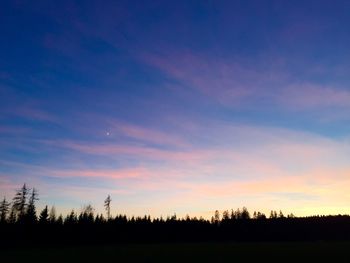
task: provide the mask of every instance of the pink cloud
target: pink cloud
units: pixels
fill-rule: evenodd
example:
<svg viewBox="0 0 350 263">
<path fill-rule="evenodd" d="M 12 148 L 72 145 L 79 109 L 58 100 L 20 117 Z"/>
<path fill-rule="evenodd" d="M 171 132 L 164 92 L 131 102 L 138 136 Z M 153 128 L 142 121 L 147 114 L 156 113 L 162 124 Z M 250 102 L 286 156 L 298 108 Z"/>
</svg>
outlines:
<svg viewBox="0 0 350 263">
<path fill-rule="evenodd" d="M 37 108 L 31 107 L 18 107 L 20 108 L 16 108 L 12 113 L 18 116 L 30 119 L 42 121 L 56 122 L 58 120 L 53 115 L 43 110 Z"/>
<path fill-rule="evenodd" d="M 141 56 L 143 61 L 152 66 L 162 71 L 170 77 L 178 81 L 188 87 L 194 89 L 224 105 L 233 107 L 239 105 L 245 104 L 247 101 L 259 98 L 265 99 L 271 97 L 274 92 L 274 87 L 287 82 L 289 79 L 289 74 L 280 70 L 279 69 L 281 62 L 280 58 L 270 59 L 268 65 L 264 67 L 256 65 L 247 65 L 238 60 L 229 59 L 220 57 L 213 57 L 203 56 L 185 51 L 180 52 L 178 51 L 170 54 L 145 54 Z"/>
<path fill-rule="evenodd" d="M 254 93 L 254 87 L 245 85 L 244 82 L 252 83 L 255 79 L 256 82 L 259 73 L 255 71 L 246 69 L 235 63 L 228 63 L 218 58 L 214 59 L 206 59 L 187 52 L 179 53 L 170 55 L 152 55 L 148 54 L 143 56 L 143 60 L 147 63 L 159 69 L 164 72 L 169 76 L 181 82 L 191 88 L 193 88 L 208 96 L 213 97 L 222 102 L 226 102 L 227 99 L 239 103 L 240 99 L 250 96 Z"/>
<path fill-rule="evenodd" d="M 61 169 L 57 170 L 53 169 L 53 170 L 49 172 L 50 176 L 62 178 L 75 177 L 89 177 L 111 179 L 133 179 L 142 178 L 144 179 L 151 175 L 147 169 L 143 168 L 128 168 L 126 169 L 89 169 L 91 170 L 81 169 L 67 170 Z"/>
<path fill-rule="evenodd" d="M 46 110 L 42 109 L 40 101 L 36 100 L 17 92 L 16 90 L 10 87 L 6 86 L 0 85 L 0 95 L 6 99 L 3 104 L 0 110 L 2 116 L 0 118 L 3 118 L 7 116 L 14 116 L 27 119 L 33 120 L 54 122 L 58 122 L 58 119 Z"/>
<path fill-rule="evenodd" d="M 279 58 L 269 58 L 270 62 L 268 66 L 264 67 L 257 65 L 248 65 L 227 59 L 218 57 L 212 58 L 202 56 L 184 51 L 185 52 L 174 52 L 170 55 L 148 54 L 142 56 L 142 60 L 163 72 L 186 87 L 196 90 L 205 95 L 210 99 L 229 107 L 245 106 L 249 106 L 253 107 L 257 101 L 262 101 L 269 102 L 271 106 L 276 107 L 277 106 L 287 110 L 302 110 L 321 109 L 324 107 L 339 109 L 350 109 L 350 92 L 343 88 L 326 86 L 304 81 L 300 83 L 294 79 L 286 70 L 281 70 Z"/>
<path fill-rule="evenodd" d="M 133 123 L 99 114 L 92 112 L 87 112 L 83 113 L 80 113 L 75 116 L 76 122 L 65 124 L 77 133 L 86 134 L 100 140 L 104 138 L 106 142 L 113 143 L 117 140 L 124 140 L 136 142 L 140 144 L 153 144 L 157 146 L 181 148 L 189 148 L 191 145 L 186 137 L 179 134 L 179 129 L 170 128 L 166 125 L 170 123 L 172 127 L 177 126 L 177 127 L 182 123 L 173 123 L 167 122 L 163 119 L 161 120 L 165 128 L 159 126 L 159 122 L 156 126 L 151 124 L 143 125 Z M 94 120 L 94 125 L 91 127 L 91 120 Z"/>
<path fill-rule="evenodd" d="M 311 84 L 293 84 L 295 85 L 290 85 L 286 88 L 281 90 L 283 91 L 278 94 L 278 98 L 276 98 L 281 104 L 286 105 L 290 108 L 294 110 L 300 110 L 320 108 L 324 107 L 343 108 L 350 109 L 350 93 L 348 90 L 330 87 Z"/>
<path fill-rule="evenodd" d="M 178 161 L 189 162 L 199 160 L 206 159 L 216 153 L 210 150 L 168 150 L 151 147 L 144 146 L 140 145 L 123 145 L 107 143 L 76 142 L 68 140 L 64 141 L 41 141 L 47 144 L 70 149 L 86 154 L 98 155 L 113 156 L 130 156 L 141 157 L 146 159 L 155 160 L 161 160 Z"/>
<path fill-rule="evenodd" d="M 343 206 L 350 198 L 348 194 L 350 167 L 347 157 L 350 153 L 349 142 L 344 139 L 331 139 L 309 133 L 266 127 L 255 127 L 238 125 L 234 126 L 218 122 L 213 125 L 204 124 L 189 128 L 195 135 L 199 131 L 216 140 L 214 144 L 202 145 L 200 149 L 191 147 L 185 149 L 167 150 L 141 145 L 119 145 L 114 142 L 109 143 L 61 141 L 46 141 L 50 146 L 67 148 L 74 151 L 72 157 L 67 155 L 67 161 L 73 168 L 67 169 L 44 165 L 25 165 L 0 161 L 2 166 L 16 167 L 16 174 L 24 173 L 33 180 L 28 184 L 37 185 L 34 180 L 40 181 L 44 177 L 55 177 L 64 180 L 77 177 L 84 187 L 84 177 L 106 183 L 111 187 L 100 186 L 99 194 L 104 189 L 112 189 L 115 185 L 116 195 L 132 195 L 134 200 L 142 199 L 144 206 L 136 208 L 137 204 L 125 203 L 124 208 L 129 207 L 131 211 L 145 211 L 147 204 L 152 203 L 155 213 L 167 211 L 166 204 L 172 204 L 174 211 L 201 211 L 219 208 L 224 209 L 246 205 L 250 208 L 277 208 L 282 202 L 284 209 L 300 214 L 307 213 L 300 207 L 307 204 L 308 214 L 322 202 L 328 205 L 332 205 L 328 200 Z M 74 158 L 76 154 L 85 153 L 94 155 L 113 156 L 122 164 L 123 168 L 90 169 L 90 159 L 78 162 Z M 137 159 L 137 164 L 126 162 L 119 156 Z M 284 193 L 298 196 L 299 200 L 294 200 Z M 90 197 L 95 200 L 97 194 L 93 193 Z M 316 198 L 308 200 L 306 194 Z M 88 193 L 83 189 L 82 194 Z M 75 198 L 73 193 L 71 198 Z"/>
<path fill-rule="evenodd" d="M 178 147 L 185 147 L 190 145 L 183 139 L 180 136 L 172 134 L 168 132 L 162 132 L 162 131 L 144 127 L 137 125 L 130 124 L 112 119 L 106 121 L 110 127 L 110 131 L 112 136 L 115 132 L 117 134 L 121 134 L 124 136 L 142 141 L 154 143 L 160 145 L 170 145 Z"/>
<path fill-rule="evenodd" d="M 0 173 L 0 193 L 5 196 L 0 196 L 1 199 L 6 196 L 7 200 L 8 199 L 13 195 L 14 191 L 20 187 L 22 186 L 20 185 L 15 184 L 9 175 L 5 173 Z"/>
</svg>

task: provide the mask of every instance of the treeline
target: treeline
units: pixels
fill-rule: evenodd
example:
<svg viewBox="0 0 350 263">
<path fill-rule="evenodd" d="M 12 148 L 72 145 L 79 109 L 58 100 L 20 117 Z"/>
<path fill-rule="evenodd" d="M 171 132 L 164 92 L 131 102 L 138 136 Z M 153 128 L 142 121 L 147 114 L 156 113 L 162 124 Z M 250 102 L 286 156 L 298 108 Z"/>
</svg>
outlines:
<svg viewBox="0 0 350 263">
<path fill-rule="evenodd" d="M 0 204 L 0 224 L 28 224 L 26 225 L 38 224 L 48 225 L 49 224 L 57 225 L 88 224 L 86 223 L 94 224 L 94 223 L 98 224 L 116 221 L 116 220 L 135 223 L 138 222 L 157 222 L 180 221 L 199 221 L 211 224 L 218 224 L 225 223 L 236 220 L 245 220 L 254 219 L 258 220 L 292 218 L 296 217 L 292 213 L 286 216 L 281 212 L 271 211 L 268 217 L 263 213 L 254 211 L 252 216 L 246 207 L 235 210 L 232 209 L 223 211 L 221 215 L 217 209 L 211 219 L 212 220 L 207 220 L 202 217 L 192 217 L 179 218 L 175 215 L 164 218 L 151 218 L 148 214 L 143 217 L 128 217 L 125 215 L 119 215 L 115 217 L 112 217 L 110 212 L 111 206 L 111 197 L 108 195 L 104 202 L 104 206 L 106 211 L 106 215 L 100 214 L 95 214 L 95 209 L 89 204 L 84 206 L 79 213 L 78 213 L 73 210 L 63 218 L 62 214 L 57 215 L 54 205 L 49 209 L 48 205 L 37 215 L 36 202 L 39 200 L 38 195 L 38 191 L 34 188 L 30 189 L 24 184 L 16 193 L 11 203 L 4 197 Z"/>
<path fill-rule="evenodd" d="M 280 211 L 271 211 L 268 216 L 260 212 L 250 213 L 247 208 L 220 212 L 216 210 L 210 221 L 201 217 L 189 217 L 179 218 L 175 215 L 164 218 L 152 218 L 148 215 L 141 217 L 128 217 L 124 215 L 111 216 L 111 199 L 108 195 L 104 202 L 105 214 L 95 214 L 95 210 L 91 205 L 87 205 L 78 213 L 73 210 L 67 216 L 57 215 L 54 207 L 45 206 L 43 210 L 37 213 L 36 204 L 39 195 L 35 188 L 29 189 L 25 184 L 18 190 L 10 203 L 5 197 L 0 204 L 0 242 L 5 245 L 14 246 L 28 244 L 48 244 L 95 243 L 142 242 L 195 242 L 213 241 L 217 242 L 238 241 L 291 241 L 296 240 L 300 241 L 315 240 L 350 240 L 350 217 L 346 215 L 328 216 L 296 217 L 292 214 L 286 216 Z"/>
</svg>

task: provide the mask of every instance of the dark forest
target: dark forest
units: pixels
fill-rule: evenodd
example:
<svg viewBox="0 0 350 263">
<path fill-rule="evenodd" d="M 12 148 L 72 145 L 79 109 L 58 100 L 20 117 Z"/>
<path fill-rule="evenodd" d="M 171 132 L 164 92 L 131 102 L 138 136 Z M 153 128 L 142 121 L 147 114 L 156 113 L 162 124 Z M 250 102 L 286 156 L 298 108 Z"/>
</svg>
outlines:
<svg viewBox="0 0 350 263">
<path fill-rule="evenodd" d="M 104 202 L 106 214 L 95 214 L 92 205 L 87 205 L 78 213 L 73 210 L 67 216 L 57 215 L 54 207 L 50 208 L 47 206 L 39 213 L 36 208 L 36 202 L 39 198 L 36 188 L 30 189 L 24 184 L 22 188 L 17 191 L 11 202 L 3 199 L 0 206 L 1 223 L 0 228 L 1 242 L 7 246 L 25 246 L 37 244 L 43 245 L 96 244 L 152 242 L 200 242 L 281 241 L 339 241 L 350 240 L 350 215 L 297 217 L 292 214 L 285 216 L 282 211 L 273 211 L 267 216 L 260 212 L 250 213 L 247 208 L 226 210 L 222 212 L 216 211 L 210 220 L 194 217 L 179 218 L 175 215 L 164 218 L 152 218 L 148 215 L 141 217 L 128 217 L 124 215 L 112 216 L 110 212 L 111 200 L 109 195 Z"/>
</svg>

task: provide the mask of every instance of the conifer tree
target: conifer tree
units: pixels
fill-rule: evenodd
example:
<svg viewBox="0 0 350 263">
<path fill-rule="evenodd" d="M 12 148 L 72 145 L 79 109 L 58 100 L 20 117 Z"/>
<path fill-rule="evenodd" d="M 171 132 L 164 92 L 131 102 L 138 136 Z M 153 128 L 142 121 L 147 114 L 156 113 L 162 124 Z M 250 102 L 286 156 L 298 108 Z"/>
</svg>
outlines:
<svg viewBox="0 0 350 263">
<path fill-rule="evenodd" d="M 34 188 L 33 188 L 30 196 L 27 210 L 26 217 L 28 223 L 34 223 L 38 220 L 37 219 L 36 211 L 35 202 L 40 199 L 38 199 L 38 193 L 36 189 Z"/>
<path fill-rule="evenodd" d="M 68 225 L 72 225 L 76 223 L 77 223 L 77 216 L 74 210 L 72 210 L 69 215 L 68 214 L 64 222 L 64 223 Z"/>
<path fill-rule="evenodd" d="M 15 224 L 17 220 L 16 212 L 13 206 L 11 207 L 13 208 L 11 208 L 9 216 L 7 222 L 11 224 Z"/>
<path fill-rule="evenodd" d="M 229 212 L 230 211 L 227 210 L 223 211 L 222 218 L 223 221 L 228 221 L 230 217 Z"/>
<path fill-rule="evenodd" d="M 245 207 L 242 208 L 241 216 L 240 218 L 244 220 L 246 220 L 250 219 L 250 214 L 247 208 Z"/>
<path fill-rule="evenodd" d="M 57 219 L 55 223 L 55 224 L 59 225 L 63 225 L 63 218 L 62 214 L 60 214 Z"/>
<path fill-rule="evenodd" d="M 217 209 L 214 214 L 214 222 L 215 224 L 219 224 L 220 222 L 220 213 Z"/>
<path fill-rule="evenodd" d="M 285 217 L 282 211 L 280 209 L 279 213 L 278 218 L 285 218 Z"/>
<path fill-rule="evenodd" d="M 49 221 L 49 219 L 48 206 L 44 206 L 46 207 L 41 211 L 39 218 L 39 223 L 42 224 L 47 224 Z"/>
<path fill-rule="evenodd" d="M 26 184 L 24 184 L 21 189 L 17 190 L 15 197 L 13 199 L 13 208 L 15 213 L 17 217 L 17 220 L 21 222 L 24 218 L 26 213 L 27 201 L 28 189 L 26 186 Z"/>
<path fill-rule="evenodd" d="M 91 204 L 89 204 L 84 206 L 79 216 L 79 223 L 93 223 L 94 221 L 94 209 Z"/>
<path fill-rule="evenodd" d="M 0 221 L 1 223 L 5 223 L 6 221 L 8 212 L 9 212 L 10 205 L 9 201 L 8 203 L 6 199 L 5 196 L 3 200 L 0 204 Z"/>
<path fill-rule="evenodd" d="M 56 210 L 54 206 L 52 206 L 49 213 L 49 221 L 52 225 L 53 224 L 56 222 Z"/>
</svg>

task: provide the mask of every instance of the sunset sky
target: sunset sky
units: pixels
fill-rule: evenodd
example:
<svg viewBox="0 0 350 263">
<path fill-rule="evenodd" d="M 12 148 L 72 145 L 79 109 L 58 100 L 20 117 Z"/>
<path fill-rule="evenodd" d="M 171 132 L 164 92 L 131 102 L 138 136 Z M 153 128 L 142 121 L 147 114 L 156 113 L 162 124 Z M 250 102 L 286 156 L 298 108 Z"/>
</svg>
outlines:
<svg viewBox="0 0 350 263">
<path fill-rule="evenodd" d="M 165 216 L 173 214 L 210 217 L 215 209 L 222 210 L 246 206 L 250 211 L 259 210 L 268 214 L 271 209 L 298 215 L 350 213 L 350 1 L 49 1 L 1 1 L 0 22 L 0 197 L 12 198 L 15 190 L 24 183 L 39 190 L 39 209 L 46 205 L 54 205 L 59 212 L 64 214 L 74 208 L 77 212 L 85 204 L 91 203 L 98 212 L 103 212 L 103 200 L 111 194 L 113 214 Z"/>
</svg>

